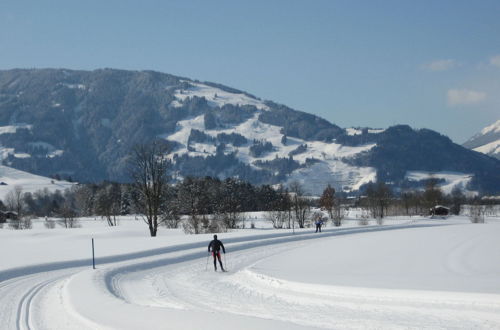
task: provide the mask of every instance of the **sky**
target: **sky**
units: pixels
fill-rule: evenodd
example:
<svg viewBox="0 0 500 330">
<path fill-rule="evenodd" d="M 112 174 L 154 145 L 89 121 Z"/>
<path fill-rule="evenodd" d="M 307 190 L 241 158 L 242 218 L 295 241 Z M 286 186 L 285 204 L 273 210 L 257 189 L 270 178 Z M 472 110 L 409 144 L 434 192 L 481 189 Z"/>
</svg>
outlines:
<svg viewBox="0 0 500 330">
<path fill-rule="evenodd" d="M 208 0 L 191 1 L 113 0 L 99 1 L 1 0 L 0 5 L 0 69 L 25 68 L 62 68 L 91 70 L 101 68 L 110 68 L 159 71 L 200 80 L 221 83 L 305 112 L 316 114 L 342 127 L 363 127 L 384 128 L 398 124 L 407 124 L 415 128 L 430 128 L 450 137 L 455 142 L 462 143 L 486 126 L 500 119 L 500 1 L 423 0 L 419 1 L 338 1 L 330 0 L 244 1 Z"/>
</svg>

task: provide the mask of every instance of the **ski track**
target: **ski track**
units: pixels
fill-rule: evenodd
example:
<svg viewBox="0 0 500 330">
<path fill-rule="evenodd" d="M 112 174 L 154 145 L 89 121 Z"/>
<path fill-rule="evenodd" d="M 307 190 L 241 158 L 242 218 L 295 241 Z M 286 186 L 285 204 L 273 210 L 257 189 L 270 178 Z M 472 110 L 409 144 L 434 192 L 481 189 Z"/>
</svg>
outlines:
<svg viewBox="0 0 500 330">
<path fill-rule="evenodd" d="M 21 330 L 34 329 L 50 329 L 50 326 L 45 327 L 43 318 L 49 317 L 51 315 L 45 315 L 39 303 L 46 295 L 49 290 L 55 285 L 63 279 L 69 276 L 78 270 L 71 269 L 62 271 L 51 272 L 19 277 L 3 282 L 0 286 L 0 301 L 2 308 L 0 315 L 0 321 L 2 325 L 2 329 L 17 329 Z"/>
<path fill-rule="evenodd" d="M 193 330 L 204 324 L 207 329 L 234 329 L 235 323 L 242 329 L 270 328 L 303 329 L 316 328 L 341 329 L 500 329 L 500 301 L 498 295 L 410 290 L 387 290 L 367 288 L 355 288 L 292 282 L 271 277 L 258 272 L 259 261 L 302 246 L 309 240 L 374 231 L 412 229 L 435 225 L 411 223 L 400 225 L 326 229 L 319 235 L 311 232 L 295 234 L 283 233 L 232 238 L 223 240 L 229 252 L 225 260 L 229 273 L 214 272 L 212 258 L 207 256 L 205 242 L 184 244 L 147 251 L 98 259 L 98 269 L 94 271 L 82 266 L 88 264 L 88 260 L 37 265 L 0 272 L 0 321 L 4 329 L 133 329 L 140 325 L 156 324 L 158 328 L 176 328 L 180 323 Z M 468 266 L 460 263 L 460 258 L 479 237 L 473 238 L 454 247 L 446 261 L 447 267 L 456 272 L 466 272 Z M 99 306 L 93 306 L 92 300 L 100 302 L 112 310 L 120 310 L 120 320 L 116 321 Z M 184 323 L 186 316 L 196 311 L 206 322 L 193 319 L 191 327 Z M 151 314 L 151 320 L 136 320 L 135 313 L 144 310 Z M 227 322 L 209 323 L 223 314 Z M 154 320 L 168 321 L 159 326 Z M 59 315 L 54 320 L 50 315 Z"/>
</svg>

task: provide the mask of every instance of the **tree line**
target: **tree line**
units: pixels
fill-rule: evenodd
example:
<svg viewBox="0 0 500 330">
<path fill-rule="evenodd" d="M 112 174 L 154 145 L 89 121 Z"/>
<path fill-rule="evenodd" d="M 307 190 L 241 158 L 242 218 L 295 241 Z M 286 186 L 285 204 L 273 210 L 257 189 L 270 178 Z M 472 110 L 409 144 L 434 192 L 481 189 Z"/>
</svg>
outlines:
<svg viewBox="0 0 500 330">
<path fill-rule="evenodd" d="M 241 227 L 243 223 L 243 212 L 265 211 L 266 219 L 276 228 L 305 228 L 321 218 L 328 217 L 335 226 L 341 226 L 348 207 L 359 207 L 366 211 L 366 216 L 382 220 L 385 216 L 404 215 L 427 215 L 430 208 L 436 205 L 448 205 L 453 214 L 458 214 L 463 203 L 477 204 L 479 200 L 470 200 L 456 187 L 448 196 L 440 190 L 437 180 L 429 179 L 423 191 L 409 189 L 395 192 L 391 187 L 383 182 L 367 184 L 358 198 L 349 198 L 342 192 L 338 192 L 328 184 L 319 198 L 307 196 L 302 185 L 296 181 L 286 186 L 254 185 L 236 178 L 188 177 L 175 184 L 170 183 L 167 173 L 171 163 L 165 156 L 165 144 L 153 143 L 136 147 L 131 157 L 130 169 L 131 183 L 102 182 L 98 184 L 75 184 L 70 190 L 52 192 L 46 189 L 35 192 L 23 192 L 20 187 L 15 187 L 0 204 L 0 210 L 12 210 L 17 216 L 17 220 L 8 222 L 10 226 L 17 229 L 31 228 L 31 217 L 46 217 L 46 227 L 52 228 L 56 223 L 47 218 L 57 218 L 60 225 L 69 228 L 78 226 L 78 217 L 100 216 L 111 226 L 117 226 L 119 215 L 136 214 L 141 215 L 149 230 L 150 236 L 156 236 L 160 224 L 173 229 L 181 226 L 188 233 L 218 232 Z"/>
</svg>

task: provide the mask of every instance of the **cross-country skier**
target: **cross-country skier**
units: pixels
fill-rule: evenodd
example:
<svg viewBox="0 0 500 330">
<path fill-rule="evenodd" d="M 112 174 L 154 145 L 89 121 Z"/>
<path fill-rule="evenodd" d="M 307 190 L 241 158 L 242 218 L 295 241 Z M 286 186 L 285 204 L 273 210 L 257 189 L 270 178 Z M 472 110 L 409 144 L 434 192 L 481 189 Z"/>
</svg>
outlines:
<svg viewBox="0 0 500 330">
<path fill-rule="evenodd" d="M 317 218 L 319 219 L 315 222 L 316 228 L 316 234 L 318 231 L 321 232 L 321 227 L 323 224 L 323 219 L 321 218 Z"/>
<path fill-rule="evenodd" d="M 212 236 L 214 239 L 209 243 L 208 248 L 208 253 L 212 252 L 215 272 L 217 269 L 216 259 L 218 259 L 222 271 L 225 271 L 221 260 L 220 249 L 222 248 L 223 253 L 225 254 L 225 249 L 223 243 L 219 240 L 217 239 L 217 235 Z"/>
</svg>

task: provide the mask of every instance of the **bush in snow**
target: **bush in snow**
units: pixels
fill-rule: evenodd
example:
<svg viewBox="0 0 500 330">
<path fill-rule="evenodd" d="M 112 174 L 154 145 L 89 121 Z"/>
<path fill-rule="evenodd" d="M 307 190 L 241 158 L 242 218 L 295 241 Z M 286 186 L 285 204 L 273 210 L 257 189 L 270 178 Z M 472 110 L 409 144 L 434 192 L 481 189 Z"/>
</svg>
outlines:
<svg viewBox="0 0 500 330">
<path fill-rule="evenodd" d="M 477 205 L 471 205 L 469 209 L 469 217 L 471 222 L 474 223 L 484 223 L 484 216 L 486 208 L 484 205 L 479 205 L 475 204 Z"/>
<path fill-rule="evenodd" d="M 367 218 L 360 218 L 358 221 L 358 225 L 363 226 L 365 226 L 369 224 L 369 222 Z"/>
<path fill-rule="evenodd" d="M 288 219 L 288 212 L 280 211 L 268 211 L 270 212 L 266 212 L 265 217 L 267 221 L 271 222 L 271 223 L 275 229 L 282 229 Z"/>
<path fill-rule="evenodd" d="M 174 229 L 178 228 L 181 221 L 180 215 L 175 213 L 169 212 L 170 213 L 160 215 L 162 219 L 161 223 L 167 228 Z"/>
<path fill-rule="evenodd" d="M 226 223 L 225 221 L 221 221 L 215 217 L 209 217 L 208 220 L 207 225 L 203 228 L 205 233 L 212 233 L 227 232 L 228 228 Z"/>
<path fill-rule="evenodd" d="M 358 220 L 358 225 L 363 226 L 365 226 L 369 224 L 369 219 L 368 221 L 369 215 L 369 211 L 365 210 L 363 210 L 361 215 L 359 219 Z"/>
<path fill-rule="evenodd" d="M 177 198 L 177 190 L 173 188 L 170 188 L 167 194 L 166 200 L 163 202 L 160 219 L 161 224 L 167 228 L 175 229 L 178 228 L 181 222 L 180 209 L 179 202 Z"/>
<path fill-rule="evenodd" d="M 188 217 L 182 224 L 183 229 L 186 234 L 198 234 L 202 233 L 202 218 L 196 215 L 190 215 L 192 216 L 188 216 Z"/>
<path fill-rule="evenodd" d="M 53 220 L 45 219 L 44 224 L 45 228 L 50 229 L 54 229 L 56 225 L 56 221 Z"/>
<path fill-rule="evenodd" d="M 211 233 L 226 232 L 227 228 L 224 223 L 224 222 L 217 218 L 205 215 L 200 216 L 194 215 L 195 216 L 190 216 L 184 221 L 182 225 L 183 229 L 186 234 L 198 234 Z"/>
<path fill-rule="evenodd" d="M 8 222 L 10 230 L 11 229 L 17 230 L 32 229 L 32 222 L 31 218 L 26 216 L 27 217 L 22 217 L 21 219 L 15 220 L 11 220 Z"/>
<path fill-rule="evenodd" d="M 233 229 L 239 228 L 239 225 L 244 222 L 244 218 L 240 213 L 236 212 L 226 212 L 218 214 L 217 215 L 217 221 L 220 221 L 222 227 Z"/>
</svg>

